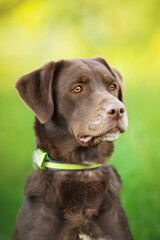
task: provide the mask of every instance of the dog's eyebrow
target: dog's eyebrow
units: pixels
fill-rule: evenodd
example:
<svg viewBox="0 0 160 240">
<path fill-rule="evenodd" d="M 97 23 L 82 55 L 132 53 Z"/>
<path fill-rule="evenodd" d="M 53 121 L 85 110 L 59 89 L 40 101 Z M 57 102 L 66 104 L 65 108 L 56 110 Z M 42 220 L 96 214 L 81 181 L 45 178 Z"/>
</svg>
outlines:
<svg viewBox="0 0 160 240">
<path fill-rule="evenodd" d="M 80 76 L 73 81 L 72 84 L 75 83 L 89 83 L 90 81 L 89 76 L 85 74 L 84 74 Z"/>
<path fill-rule="evenodd" d="M 117 81 L 115 77 L 107 70 L 109 69 L 105 69 L 105 70 L 100 68 L 96 68 L 96 72 L 103 81 L 106 82 L 111 83 Z"/>
<path fill-rule="evenodd" d="M 116 78 L 110 78 L 107 80 L 111 83 L 117 81 Z"/>
<path fill-rule="evenodd" d="M 113 77 L 106 74 L 104 75 L 103 73 L 101 76 L 103 80 L 104 81 L 110 83 L 117 81 L 116 78 Z"/>
</svg>

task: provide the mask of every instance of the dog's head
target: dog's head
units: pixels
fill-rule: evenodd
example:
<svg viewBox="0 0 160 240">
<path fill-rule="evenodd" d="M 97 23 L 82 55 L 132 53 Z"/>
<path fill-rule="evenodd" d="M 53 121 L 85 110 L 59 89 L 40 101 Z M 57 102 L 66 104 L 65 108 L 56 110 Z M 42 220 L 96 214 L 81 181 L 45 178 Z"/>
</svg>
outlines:
<svg viewBox="0 0 160 240">
<path fill-rule="evenodd" d="M 128 123 L 126 111 L 123 101 L 123 86 L 121 74 L 115 69 L 109 66 L 105 59 L 98 57 L 87 59 L 81 59 L 63 60 L 55 62 L 50 62 L 41 68 L 23 76 L 17 81 L 16 86 L 22 99 L 31 109 L 42 124 L 45 124 L 49 121 L 56 121 L 56 124 L 60 124 L 65 122 L 65 131 L 68 131 L 76 140 L 81 146 L 88 146 L 97 144 L 103 141 L 114 141 L 119 137 L 120 133 L 126 131 Z"/>
</svg>

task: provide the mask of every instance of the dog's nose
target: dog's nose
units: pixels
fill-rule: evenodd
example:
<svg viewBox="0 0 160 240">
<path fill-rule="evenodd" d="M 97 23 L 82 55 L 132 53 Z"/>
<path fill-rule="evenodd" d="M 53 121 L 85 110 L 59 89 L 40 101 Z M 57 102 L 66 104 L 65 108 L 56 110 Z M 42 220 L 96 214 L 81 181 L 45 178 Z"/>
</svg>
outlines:
<svg viewBox="0 0 160 240">
<path fill-rule="evenodd" d="M 112 102 L 114 103 L 109 103 L 107 107 L 107 113 L 109 117 L 113 119 L 117 119 L 117 120 L 122 118 L 123 117 L 125 113 L 125 109 L 123 103 L 121 102 Z"/>
</svg>

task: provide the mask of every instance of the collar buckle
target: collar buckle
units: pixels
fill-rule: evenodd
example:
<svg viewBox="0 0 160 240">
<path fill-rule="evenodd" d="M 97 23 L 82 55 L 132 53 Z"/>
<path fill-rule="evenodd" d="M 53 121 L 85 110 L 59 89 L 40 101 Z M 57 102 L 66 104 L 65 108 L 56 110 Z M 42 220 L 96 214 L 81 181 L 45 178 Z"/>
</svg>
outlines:
<svg viewBox="0 0 160 240">
<path fill-rule="evenodd" d="M 41 169 L 45 170 L 46 169 L 45 166 L 45 160 L 49 158 L 47 153 L 40 150 L 41 149 L 36 149 L 38 150 L 34 152 L 34 164 L 37 169 L 37 166 L 40 170 Z"/>
</svg>

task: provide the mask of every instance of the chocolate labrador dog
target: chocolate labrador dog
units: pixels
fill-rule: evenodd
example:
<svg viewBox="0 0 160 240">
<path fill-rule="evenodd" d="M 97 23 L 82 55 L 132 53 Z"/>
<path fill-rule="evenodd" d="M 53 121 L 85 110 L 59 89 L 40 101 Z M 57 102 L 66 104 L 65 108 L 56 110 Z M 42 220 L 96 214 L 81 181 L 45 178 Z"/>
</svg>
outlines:
<svg viewBox="0 0 160 240">
<path fill-rule="evenodd" d="M 115 169 L 107 164 L 106 161 L 112 154 L 114 149 L 113 142 L 118 138 L 120 134 L 126 131 L 128 123 L 126 111 L 123 101 L 123 88 L 122 77 L 118 71 L 110 66 L 103 58 L 99 57 L 93 57 L 95 58 L 63 60 L 55 62 L 50 62 L 41 68 L 21 77 L 16 83 L 16 87 L 21 97 L 24 101 L 36 115 L 34 128 L 36 137 L 36 150 L 34 160 L 37 170 L 31 173 L 26 182 L 25 189 L 25 201 L 18 215 L 16 227 L 12 239 L 15 240 L 79 240 L 131 240 L 132 238 L 126 214 L 122 207 L 119 195 L 121 187 L 121 180 Z"/>
</svg>

